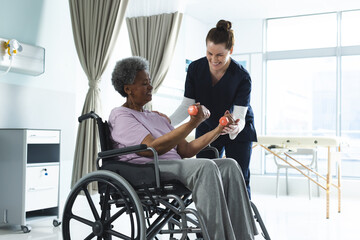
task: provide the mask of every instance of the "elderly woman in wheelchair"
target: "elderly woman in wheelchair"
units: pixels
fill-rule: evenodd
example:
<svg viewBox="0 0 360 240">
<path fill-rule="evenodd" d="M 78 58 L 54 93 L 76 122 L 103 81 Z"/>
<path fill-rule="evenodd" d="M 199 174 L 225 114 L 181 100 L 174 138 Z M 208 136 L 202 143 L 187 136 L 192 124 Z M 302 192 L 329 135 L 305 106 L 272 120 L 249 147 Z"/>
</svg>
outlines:
<svg viewBox="0 0 360 240">
<path fill-rule="evenodd" d="M 117 156 L 115 160 L 105 168 L 117 172 L 117 163 L 125 163 L 138 166 L 142 169 L 154 164 L 154 157 L 158 158 L 154 165 L 159 168 L 161 183 L 175 181 L 186 187 L 185 193 L 179 193 L 186 206 L 180 202 L 170 205 L 162 200 L 166 194 L 166 190 L 148 195 L 149 189 L 133 191 L 122 177 L 118 177 L 104 170 L 108 178 L 115 181 L 103 182 L 97 173 L 92 173 L 73 188 L 64 210 L 63 227 L 64 239 L 70 239 L 70 221 L 80 221 L 92 227 L 87 239 L 98 236 L 98 239 L 110 239 L 114 236 L 124 239 L 157 239 L 155 235 L 159 233 L 167 233 L 165 230 L 160 230 L 165 224 L 169 225 L 168 233 L 179 233 L 183 234 L 181 239 L 189 239 L 184 231 L 193 232 L 190 227 L 179 222 L 186 222 L 186 218 L 181 214 L 177 217 L 172 214 L 163 225 L 159 224 L 160 220 L 155 220 L 147 230 L 144 237 L 143 230 L 143 220 L 152 216 L 143 216 L 143 210 L 151 215 L 155 213 L 164 214 L 168 210 L 159 210 L 159 204 L 164 204 L 175 212 L 181 213 L 186 212 L 185 207 L 193 201 L 197 210 L 187 212 L 196 215 L 204 239 L 219 240 L 242 240 L 253 239 L 257 232 L 253 213 L 240 167 L 235 160 L 227 158 L 201 159 L 192 157 L 205 148 L 223 132 L 224 126 L 220 125 L 206 134 L 190 142 L 184 140 L 197 126 L 207 118 L 210 114 L 206 108 L 197 103 L 198 111 L 197 115 L 190 116 L 190 120 L 176 128 L 172 127 L 168 118 L 161 113 L 144 110 L 144 105 L 152 100 L 152 90 L 151 81 L 148 70 L 148 63 L 145 59 L 138 57 L 131 57 L 118 61 L 112 75 L 112 82 L 116 91 L 126 98 L 126 102 L 121 106 L 112 109 L 108 122 L 110 139 L 114 151 L 136 145 L 146 146 L 153 151 L 146 150 L 141 152 L 133 151 L 126 155 Z M 126 208 L 120 213 L 113 214 L 119 216 L 124 212 L 130 215 L 131 229 L 135 225 L 136 230 L 131 230 L 131 235 L 116 232 L 111 227 L 116 216 L 109 216 L 109 211 L 105 213 L 105 202 L 112 201 Z M 80 191 L 84 191 L 95 220 L 89 221 L 72 213 L 76 196 Z M 102 211 L 101 216 L 97 214 L 86 188 L 94 178 L 98 183 L 102 193 L 100 200 Z M 137 185 L 130 180 L 138 181 L 146 175 L 141 172 L 133 173 L 129 170 L 123 170 L 124 178 L 130 182 L 132 186 Z M 177 200 L 176 194 L 169 193 L 167 201 L 172 197 Z M 183 227 L 178 231 L 174 228 L 178 225 Z M 162 226 L 152 228 L 153 224 Z M 146 205 L 150 201 L 154 205 Z M 101 187 L 107 184 L 111 187 Z M 188 199 L 191 194 L 192 199 Z"/>
<path fill-rule="evenodd" d="M 177 179 L 192 191 L 192 198 L 199 213 L 205 222 L 210 238 L 215 240 L 246 239 L 252 239 L 256 231 L 254 221 L 241 170 L 238 164 L 232 159 L 190 159 L 217 138 L 221 133 L 224 127 L 220 125 L 214 130 L 191 142 L 187 142 L 185 138 L 203 121 L 209 116 L 204 112 L 201 106 L 197 115 L 191 117 L 189 121 L 175 129 L 170 124 L 167 118 L 159 114 L 144 110 L 144 105 L 152 100 L 152 88 L 151 81 L 148 71 L 148 63 L 139 56 L 120 60 L 113 71 L 112 80 L 114 87 L 127 100 L 123 105 L 112 110 L 109 119 L 111 136 L 117 148 L 134 145 L 142 143 L 154 148 L 159 154 L 160 175 L 162 180 Z M 129 155 L 120 160 L 138 163 L 146 163 L 151 161 L 152 152 L 147 152 Z"/>
</svg>

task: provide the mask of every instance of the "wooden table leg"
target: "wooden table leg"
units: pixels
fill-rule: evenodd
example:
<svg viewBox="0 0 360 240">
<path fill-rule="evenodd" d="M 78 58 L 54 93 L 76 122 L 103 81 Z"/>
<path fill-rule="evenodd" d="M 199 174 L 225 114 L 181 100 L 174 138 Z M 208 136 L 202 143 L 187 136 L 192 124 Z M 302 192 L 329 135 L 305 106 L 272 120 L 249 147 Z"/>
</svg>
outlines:
<svg viewBox="0 0 360 240">
<path fill-rule="evenodd" d="M 326 189 L 326 218 L 329 219 L 329 215 L 330 201 L 330 194 L 331 176 L 331 160 L 330 147 L 328 147 L 328 165 L 327 172 Z"/>
</svg>

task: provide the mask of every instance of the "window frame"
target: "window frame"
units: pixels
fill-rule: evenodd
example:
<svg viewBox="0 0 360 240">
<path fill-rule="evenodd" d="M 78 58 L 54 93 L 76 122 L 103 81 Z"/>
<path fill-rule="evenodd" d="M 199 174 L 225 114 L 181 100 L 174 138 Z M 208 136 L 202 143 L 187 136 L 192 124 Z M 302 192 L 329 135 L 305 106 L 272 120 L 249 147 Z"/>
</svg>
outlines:
<svg viewBox="0 0 360 240">
<path fill-rule="evenodd" d="M 342 136 L 341 125 L 342 87 L 342 56 L 360 56 L 360 45 L 346 46 L 341 46 L 342 32 L 341 30 L 342 26 L 342 15 L 344 12 L 355 11 L 360 11 L 360 10 L 350 10 L 348 11 L 342 11 L 336 12 L 337 16 L 337 43 L 335 47 L 304 49 L 297 49 L 281 51 L 267 51 L 268 20 L 269 21 L 276 19 L 282 19 L 293 18 L 291 17 L 285 17 L 264 19 L 263 30 L 264 34 L 263 43 L 263 62 L 264 66 L 263 83 L 264 88 L 262 112 L 262 134 L 266 135 L 268 130 L 267 125 L 267 112 L 268 108 L 267 103 L 267 83 L 268 67 L 267 65 L 268 61 L 277 60 L 308 58 L 329 57 L 336 57 L 336 136 Z M 262 172 L 267 175 L 266 158 L 265 153 L 263 153 L 261 165 L 263 166 Z M 308 15 L 300 15 L 305 17 L 315 15 L 317 14 L 310 14 Z M 359 176 L 355 176 L 355 178 L 360 178 L 360 174 Z M 323 15 L 328 13 L 319 13 Z M 292 17 L 298 17 L 297 15 Z"/>
</svg>

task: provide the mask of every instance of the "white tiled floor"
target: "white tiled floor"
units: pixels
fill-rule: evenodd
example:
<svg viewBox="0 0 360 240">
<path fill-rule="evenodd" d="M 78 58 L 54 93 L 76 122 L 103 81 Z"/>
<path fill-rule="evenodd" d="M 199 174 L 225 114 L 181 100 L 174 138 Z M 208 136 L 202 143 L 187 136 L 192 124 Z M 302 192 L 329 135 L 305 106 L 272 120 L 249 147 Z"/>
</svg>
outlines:
<svg viewBox="0 0 360 240">
<path fill-rule="evenodd" d="M 325 218 L 325 197 L 315 198 L 308 200 L 307 196 L 301 197 L 290 197 L 282 196 L 277 199 L 272 195 L 259 195 L 253 194 L 253 201 L 257 206 L 265 223 L 272 240 L 341 240 L 345 239 L 354 240 L 360 239 L 360 234 L 358 233 L 360 213 L 360 208 L 359 199 L 343 199 L 342 206 L 342 213 L 337 213 L 337 202 L 335 198 L 331 200 L 330 219 Z M 36 240 L 62 240 L 61 230 L 61 226 L 56 228 L 52 226 L 52 220 L 48 219 L 31 224 L 32 230 L 29 234 L 25 234 L 18 228 L 0 227 L 0 240 L 23 240 L 27 239 Z M 263 239 L 259 234 L 255 240 Z"/>
<path fill-rule="evenodd" d="M 266 223 L 267 228 L 272 239 L 277 240 L 332 240 L 355 239 L 359 240 L 360 236 L 358 232 L 359 226 L 360 208 L 358 199 L 342 199 L 342 213 L 337 213 L 337 199 L 331 199 L 330 212 L 330 218 L 326 220 L 326 202 L 324 197 L 316 198 L 309 200 L 306 196 L 302 197 L 286 197 L 282 196 L 277 199 L 272 196 L 255 196 L 253 200 L 258 206 Z"/>
</svg>

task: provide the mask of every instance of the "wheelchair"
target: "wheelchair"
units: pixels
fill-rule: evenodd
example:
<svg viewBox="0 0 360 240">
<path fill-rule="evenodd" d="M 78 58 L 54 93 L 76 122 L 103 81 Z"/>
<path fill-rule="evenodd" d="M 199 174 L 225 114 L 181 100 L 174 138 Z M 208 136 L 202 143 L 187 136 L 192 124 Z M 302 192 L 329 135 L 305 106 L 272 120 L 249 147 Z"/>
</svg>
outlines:
<svg viewBox="0 0 360 240">
<path fill-rule="evenodd" d="M 78 118 L 79 122 L 91 118 L 95 120 L 97 124 L 101 150 L 98 154 L 96 162 L 97 171 L 88 174 L 81 178 L 73 187 L 65 203 L 62 222 L 62 232 L 64 240 L 77 239 L 102 239 L 106 240 L 119 239 L 139 240 L 158 239 L 165 235 L 169 236 L 168 240 L 188 240 L 193 235 L 195 239 L 210 240 L 205 224 L 195 209 L 189 207 L 192 203 L 191 192 L 182 183 L 175 181 L 168 182 L 160 181 L 157 152 L 152 148 L 143 144 L 117 149 L 113 149 L 110 136 L 110 132 L 107 122 L 102 120 L 96 113 L 90 112 Z M 144 151 L 153 151 L 154 164 L 135 164 L 113 160 L 122 155 Z M 251 202 L 255 220 L 259 223 L 264 238 L 270 240 L 270 237 L 255 205 Z M 202 151 L 214 151 L 215 158 L 219 156 L 217 149 L 209 146 Z M 94 189 L 99 194 L 95 196 L 90 193 Z"/>
</svg>

